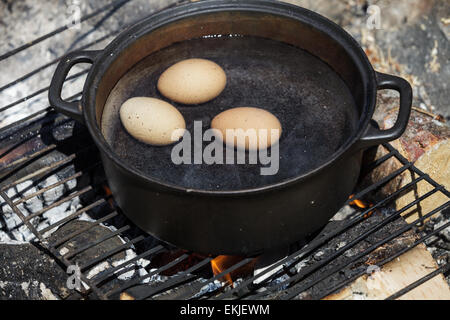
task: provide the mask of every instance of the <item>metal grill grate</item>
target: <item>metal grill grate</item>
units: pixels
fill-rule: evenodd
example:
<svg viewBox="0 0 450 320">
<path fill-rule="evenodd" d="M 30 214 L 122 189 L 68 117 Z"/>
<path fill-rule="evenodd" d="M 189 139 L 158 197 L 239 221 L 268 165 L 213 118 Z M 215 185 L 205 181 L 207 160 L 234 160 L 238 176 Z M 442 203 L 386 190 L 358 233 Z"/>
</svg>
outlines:
<svg viewBox="0 0 450 320">
<path fill-rule="evenodd" d="M 449 207 L 450 201 L 421 216 L 413 223 L 405 224 L 401 214 L 436 193 L 440 193 L 450 199 L 450 193 L 406 160 L 389 144 L 383 145 L 388 154 L 369 165 L 374 168 L 386 161 L 395 158 L 403 164 L 401 168 L 354 195 L 346 204 L 372 193 L 407 170 L 415 176 L 414 180 L 392 194 L 349 217 L 340 227 L 318 237 L 306 246 L 273 264 L 256 275 L 247 276 L 232 284 L 221 280 L 226 275 L 252 263 L 254 258 L 245 258 L 216 275 L 212 275 L 208 268 L 213 257 L 201 257 L 191 252 L 184 252 L 149 270 L 145 274 L 118 282 L 119 277 L 137 268 L 136 264 L 141 259 L 151 260 L 159 254 L 173 252 L 172 248 L 141 232 L 124 217 L 105 188 L 106 182 L 95 147 L 86 130 L 69 119 L 56 113 L 49 106 L 0 129 L 0 196 L 4 202 L 2 206 L 8 206 L 32 233 L 36 244 L 66 268 L 73 264 L 76 258 L 116 237 L 121 237 L 123 243 L 80 263 L 81 279 L 87 286 L 78 291 L 84 297 L 103 299 L 116 298 L 122 293 L 132 288 L 136 299 L 158 299 L 175 292 L 171 297 L 182 299 L 293 299 L 315 286 L 326 284 L 330 278 L 336 279 L 317 298 L 322 298 L 346 286 L 367 272 L 365 261 L 379 248 L 400 238 L 410 231 L 414 233 L 414 241 L 391 252 L 375 264 L 382 266 L 429 239 L 450 226 L 449 222 L 432 231 L 416 230 L 418 226 L 428 218 Z M 78 197 L 85 197 L 89 199 L 74 212 L 39 230 L 32 222 L 60 205 Z M 22 205 L 34 198 L 74 180 L 81 182 L 50 204 L 33 213 L 25 212 Z M 406 191 L 413 189 L 420 182 L 429 183 L 433 189 L 399 210 L 376 215 L 370 213 L 385 208 Z M 61 248 L 78 237 L 92 233 L 100 225 L 114 227 L 111 232 L 68 252 L 62 252 Z M 90 213 L 96 220 L 90 224 L 54 240 L 52 232 L 77 219 L 85 213 Z M 136 252 L 135 256 L 91 277 L 88 272 L 119 253 L 131 248 Z M 322 248 L 340 237 L 345 237 L 345 244 L 321 259 L 303 268 L 296 268 L 299 264 L 312 258 Z M 439 274 L 448 272 L 450 264 L 446 264 L 387 298 L 396 299 Z M 0 56 L 0 62 L 68 28 L 65 26 Z M 28 180 L 32 186 L 36 186 L 52 175 L 60 177 L 57 181 L 31 193 L 29 187 L 12 195 L 8 192 Z M 58 62 L 58 58 L 1 87 L 0 92 L 25 80 Z M 0 108 L 2 112 L 19 105 L 31 98 L 47 91 L 47 86 L 21 99 Z M 115 2 L 83 17 L 81 23 L 116 6 L 123 6 L 127 1 Z M 174 274 L 156 279 L 155 277 L 186 262 L 188 267 Z M 114 35 L 117 31 L 81 47 L 85 49 Z M 364 247 L 349 257 L 345 254 L 364 243 Z M 349 268 L 353 270 L 351 275 L 338 276 Z M 83 71 L 71 77 L 75 79 L 88 71 Z M 78 93 L 69 99 L 76 99 L 82 93 Z M 385 228 L 390 228 L 387 234 Z"/>
</svg>

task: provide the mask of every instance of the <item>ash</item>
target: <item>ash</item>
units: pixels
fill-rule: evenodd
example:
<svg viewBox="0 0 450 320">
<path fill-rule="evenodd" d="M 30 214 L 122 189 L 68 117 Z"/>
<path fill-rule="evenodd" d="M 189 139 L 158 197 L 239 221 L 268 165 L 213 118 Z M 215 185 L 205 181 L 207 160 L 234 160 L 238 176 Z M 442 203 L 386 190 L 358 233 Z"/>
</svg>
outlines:
<svg viewBox="0 0 450 320">
<path fill-rule="evenodd" d="M 6 202 L 0 202 L 0 212 L 2 212 L 0 219 L 0 242 L 4 243 L 7 242 L 24 243 L 36 240 L 34 235 Z M 45 192 L 40 195 L 22 203 L 17 206 L 20 211 L 26 216 L 34 214 L 46 207 L 51 205 L 60 199 L 70 190 L 74 189 L 76 185 L 76 181 L 72 180 L 64 184 L 58 186 Z M 41 230 L 67 217 L 81 207 L 79 197 L 76 197 L 68 201 L 47 211 L 41 216 L 31 219 L 30 223 L 39 230 Z M 6 191 L 7 196 L 13 199 L 18 199 L 37 192 L 59 181 L 58 177 L 55 175 L 48 178 L 34 187 L 32 181 L 26 181 Z M 94 221 L 84 214 L 83 214 L 80 219 Z"/>
</svg>

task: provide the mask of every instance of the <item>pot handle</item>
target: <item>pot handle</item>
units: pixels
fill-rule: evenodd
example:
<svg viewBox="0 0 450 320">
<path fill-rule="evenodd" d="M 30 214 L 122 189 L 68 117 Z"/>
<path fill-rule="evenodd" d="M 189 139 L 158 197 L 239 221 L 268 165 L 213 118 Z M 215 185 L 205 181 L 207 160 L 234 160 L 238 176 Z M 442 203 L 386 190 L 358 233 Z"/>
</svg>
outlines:
<svg viewBox="0 0 450 320">
<path fill-rule="evenodd" d="M 82 63 L 94 63 L 96 57 L 102 51 L 76 51 L 68 54 L 61 59 L 53 76 L 49 89 L 49 94 L 48 96 L 51 107 L 52 106 L 58 111 L 80 122 L 84 122 L 80 101 L 69 102 L 62 99 L 61 94 L 64 82 L 70 70 L 75 64 Z"/>
<path fill-rule="evenodd" d="M 398 91 L 400 95 L 400 105 L 397 119 L 392 128 L 385 130 L 380 130 L 371 125 L 368 126 L 368 128 L 363 136 L 358 142 L 358 146 L 361 148 L 365 148 L 394 140 L 400 137 L 407 127 L 412 105 L 412 89 L 409 83 L 405 79 L 391 75 L 377 72 L 376 74 L 377 78 L 377 90 L 390 89 Z"/>
</svg>

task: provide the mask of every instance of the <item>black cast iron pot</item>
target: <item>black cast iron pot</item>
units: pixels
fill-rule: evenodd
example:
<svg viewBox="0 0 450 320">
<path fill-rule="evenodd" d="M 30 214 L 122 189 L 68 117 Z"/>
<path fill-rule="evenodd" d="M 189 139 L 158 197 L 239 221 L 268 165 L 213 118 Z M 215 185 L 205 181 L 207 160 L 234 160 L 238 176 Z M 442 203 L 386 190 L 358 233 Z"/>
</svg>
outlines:
<svg viewBox="0 0 450 320">
<path fill-rule="evenodd" d="M 338 26 L 320 15 L 302 8 L 277 2 L 248 0 L 244 1 L 202 1 L 165 10 L 138 23 L 121 34 L 102 51 L 74 51 L 61 60 L 54 75 L 49 92 L 50 103 L 57 110 L 85 124 L 99 149 L 110 186 L 117 202 L 125 214 L 139 227 L 158 238 L 182 248 L 210 254 L 255 255 L 266 249 L 284 246 L 304 238 L 323 227 L 348 198 L 355 186 L 360 172 L 362 152 L 369 147 L 398 138 L 404 132 L 410 114 L 412 94 L 409 82 L 397 77 L 375 72 L 364 53 L 355 40 Z M 140 61 L 151 54 L 174 43 L 216 34 L 235 34 L 273 39 L 305 50 L 328 64 L 346 84 L 351 93 L 358 116 L 354 124 L 355 129 L 342 145 L 326 157 L 317 161 L 318 165 L 294 177 L 267 185 L 237 190 L 206 190 L 188 188 L 148 176 L 119 157 L 103 136 L 100 128 L 103 109 L 110 93 L 122 77 Z M 400 92 L 400 107 L 397 121 L 391 129 L 380 131 L 369 124 L 376 105 L 376 94 L 378 89 L 392 89 Z M 80 102 L 68 102 L 61 99 L 61 92 L 64 81 L 73 64 L 92 62 Z M 313 130 L 328 130 L 323 126 L 316 126 Z M 322 86 L 327 87 L 327 79 L 323 79 Z"/>
</svg>

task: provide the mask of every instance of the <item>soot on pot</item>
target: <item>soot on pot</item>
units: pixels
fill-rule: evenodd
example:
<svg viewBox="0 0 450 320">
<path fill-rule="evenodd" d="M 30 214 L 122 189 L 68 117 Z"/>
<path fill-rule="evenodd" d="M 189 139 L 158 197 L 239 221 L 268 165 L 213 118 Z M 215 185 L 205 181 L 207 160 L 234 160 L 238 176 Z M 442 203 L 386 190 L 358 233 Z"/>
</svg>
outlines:
<svg viewBox="0 0 450 320">
<path fill-rule="evenodd" d="M 358 112 L 350 91 L 342 79 L 323 61 L 303 50 L 284 43 L 256 37 L 221 37 L 196 39 L 177 43 L 152 54 L 137 64 L 118 82 L 107 100 L 102 117 L 102 133 L 113 150 L 128 164 L 149 177 L 187 188 L 209 190 L 235 190 L 260 187 L 300 175 L 322 164 L 353 135 L 358 121 Z M 281 122 L 283 129 L 279 144 L 279 169 L 275 175 L 261 175 L 260 168 L 269 165 L 255 164 L 196 164 L 173 164 L 171 157 L 173 145 L 162 147 L 149 146 L 132 138 L 124 129 L 119 118 L 119 109 L 122 103 L 131 97 L 140 96 L 153 97 L 165 100 L 156 87 L 159 76 L 172 64 L 192 57 L 208 59 L 218 63 L 227 73 L 227 86 L 216 99 L 203 104 L 193 106 L 170 102 L 184 115 L 187 129 L 193 138 L 194 121 L 202 121 L 203 130 L 209 129 L 212 118 L 221 112 L 234 107 L 251 106 L 265 109 L 274 114 Z M 210 143 L 203 142 L 202 150 Z"/>
</svg>

